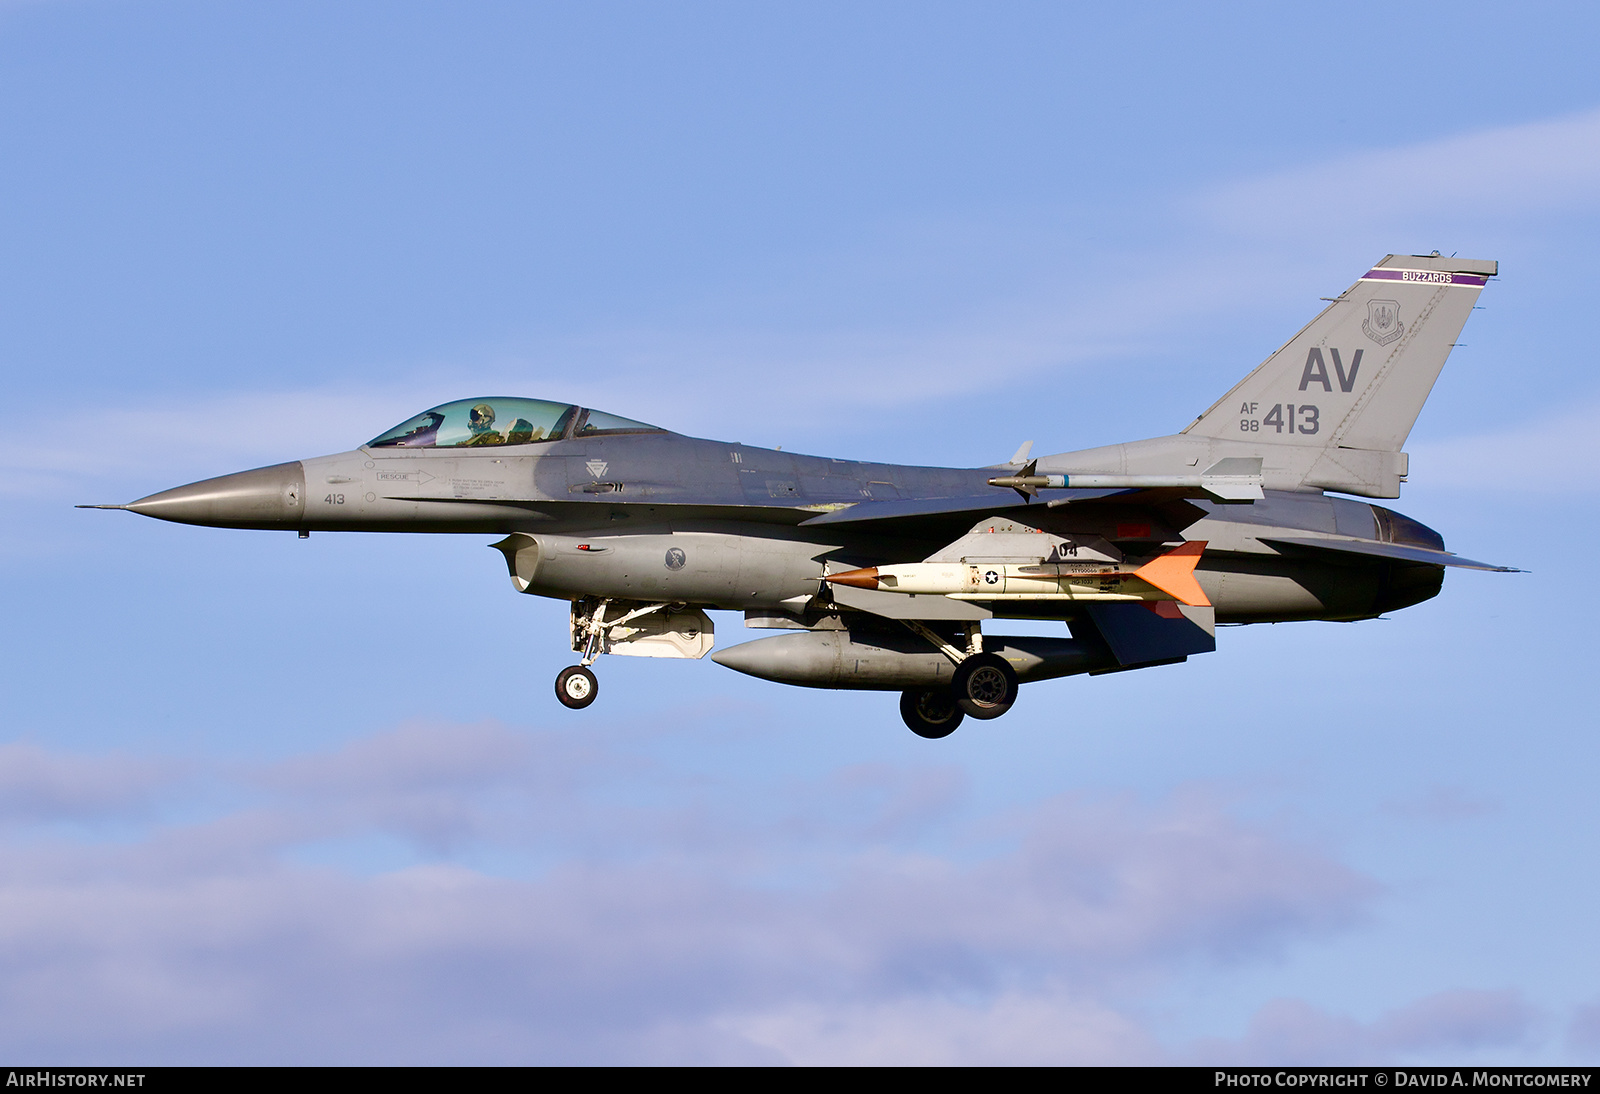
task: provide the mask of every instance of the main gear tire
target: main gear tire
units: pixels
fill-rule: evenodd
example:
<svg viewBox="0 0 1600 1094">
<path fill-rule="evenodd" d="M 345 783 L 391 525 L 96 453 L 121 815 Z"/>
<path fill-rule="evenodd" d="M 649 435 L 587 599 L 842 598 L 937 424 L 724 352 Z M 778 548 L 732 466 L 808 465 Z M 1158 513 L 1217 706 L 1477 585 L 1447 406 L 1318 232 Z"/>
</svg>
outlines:
<svg viewBox="0 0 1600 1094">
<path fill-rule="evenodd" d="M 585 666 L 572 666 L 563 670 L 556 679 L 555 690 L 558 700 L 565 706 L 571 709 L 583 709 L 594 701 L 598 693 L 598 682 L 596 676 Z"/>
<path fill-rule="evenodd" d="M 948 690 L 909 689 L 902 692 L 900 710 L 905 724 L 918 736 L 929 739 L 938 739 L 951 735 L 966 717 Z"/>
<path fill-rule="evenodd" d="M 969 657 L 957 667 L 952 678 L 951 691 L 960 710 L 975 718 L 985 720 L 998 718 L 1009 710 L 1016 700 L 1019 686 L 1015 672 L 1003 658 L 991 653 L 981 653 Z"/>
</svg>

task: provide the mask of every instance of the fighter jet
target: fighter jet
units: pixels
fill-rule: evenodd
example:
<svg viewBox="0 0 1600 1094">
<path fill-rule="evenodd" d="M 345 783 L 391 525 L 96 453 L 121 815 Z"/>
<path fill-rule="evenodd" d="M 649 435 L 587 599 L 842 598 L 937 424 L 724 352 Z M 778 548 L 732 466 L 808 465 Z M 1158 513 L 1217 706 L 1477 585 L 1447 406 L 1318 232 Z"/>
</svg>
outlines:
<svg viewBox="0 0 1600 1094">
<path fill-rule="evenodd" d="M 745 627 L 786 631 L 712 654 L 720 665 L 767 680 L 806 687 L 900 691 L 903 721 L 921 737 L 946 737 L 966 718 L 995 719 L 1013 707 L 1021 683 L 1171 664 L 1215 650 L 1217 624 L 1369 619 L 1437 596 L 1447 567 L 1510 571 L 1447 553 L 1439 533 L 1390 509 L 1355 498 L 1397 499 L 1409 467 L 1403 444 L 1496 262 L 1429 256 L 1386 256 L 1179 434 L 1034 458 L 1028 441 L 1006 463 L 980 468 L 905 466 L 803 455 L 687 436 L 593 408 L 521 397 L 461 399 L 429 409 L 348 452 L 289 462 L 185 485 L 112 508 L 196 526 L 290 530 L 494 534 L 516 592 L 570 601 L 569 645 L 581 658 L 555 679 L 556 698 L 568 708 L 586 708 L 599 693 L 592 666 L 601 654 L 701 658 L 714 649 L 713 611 L 742 611 Z M 1034 637 L 984 635 L 983 623 L 997 619 L 1034 619 L 1059 630 Z"/>
</svg>

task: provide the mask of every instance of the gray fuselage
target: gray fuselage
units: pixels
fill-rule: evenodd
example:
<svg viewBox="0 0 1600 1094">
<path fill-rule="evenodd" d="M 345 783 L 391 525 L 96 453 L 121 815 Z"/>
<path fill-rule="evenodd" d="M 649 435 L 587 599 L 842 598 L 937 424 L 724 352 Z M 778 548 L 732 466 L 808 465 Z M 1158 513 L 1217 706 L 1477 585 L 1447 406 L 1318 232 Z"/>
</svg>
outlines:
<svg viewBox="0 0 1600 1094">
<path fill-rule="evenodd" d="M 143 514 L 191 524 L 287 530 L 482 533 L 514 537 L 501 545 L 519 591 L 574 601 L 585 597 L 674 601 L 706 608 L 761 612 L 817 595 L 825 569 L 921 560 L 967 531 L 991 509 L 1058 536 L 1103 538 L 1134 554 L 1183 538 L 1208 542 L 1196 575 L 1222 623 L 1369 618 L 1437 595 L 1443 567 L 1402 560 L 1292 551 L 1262 541 L 1311 535 L 1442 550 L 1442 539 L 1428 528 L 1379 506 L 1311 491 L 1266 491 L 1266 498 L 1244 506 L 1175 498 L 1152 520 L 1150 507 L 1120 509 L 1115 495 L 1053 509 L 986 484 L 996 471 L 895 465 L 814 457 L 662 432 L 566 439 L 535 445 L 412 449 L 371 447 L 221 477 L 166 491 L 126 506 Z M 864 502 L 903 503 L 942 498 L 970 500 L 950 513 L 927 513 L 882 526 L 804 523 Z M 1065 618 L 1072 609 L 1046 604 L 997 605 L 995 616 Z"/>
</svg>

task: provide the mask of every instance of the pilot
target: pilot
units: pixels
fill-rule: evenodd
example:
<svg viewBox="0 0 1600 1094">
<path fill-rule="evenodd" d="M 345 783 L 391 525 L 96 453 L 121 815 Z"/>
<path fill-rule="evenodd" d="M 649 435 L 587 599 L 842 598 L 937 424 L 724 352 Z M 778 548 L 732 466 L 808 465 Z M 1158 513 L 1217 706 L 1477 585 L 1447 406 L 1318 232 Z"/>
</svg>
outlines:
<svg viewBox="0 0 1600 1094">
<path fill-rule="evenodd" d="M 504 437 L 492 428 L 495 418 L 495 413 L 492 407 L 487 404 L 479 404 L 471 408 L 467 421 L 472 435 L 464 442 L 464 446 L 497 445 L 504 443 Z"/>
</svg>

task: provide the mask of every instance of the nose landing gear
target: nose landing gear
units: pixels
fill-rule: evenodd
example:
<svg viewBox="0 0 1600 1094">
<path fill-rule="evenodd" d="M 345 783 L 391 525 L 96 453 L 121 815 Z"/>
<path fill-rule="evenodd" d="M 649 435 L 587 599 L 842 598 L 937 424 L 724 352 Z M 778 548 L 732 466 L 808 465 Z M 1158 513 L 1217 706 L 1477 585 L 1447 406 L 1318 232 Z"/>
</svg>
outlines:
<svg viewBox="0 0 1600 1094">
<path fill-rule="evenodd" d="M 599 656 L 606 627 L 605 617 L 610 601 L 601 599 L 596 606 L 584 612 L 577 601 L 573 605 L 573 633 L 575 648 L 579 638 L 584 639 L 581 648 L 583 656 L 579 664 L 563 669 L 556 678 L 555 690 L 558 700 L 569 709 L 582 709 L 593 703 L 598 694 L 598 679 L 589 667 Z"/>
<path fill-rule="evenodd" d="M 558 676 L 555 683 L 556 696 L 563 705 L 571 709 L 583 709 L 594 701 L 598 693 L 598 682 L 594 673 L 586 666 L 578 665 L 565 668 Z"/>
<path fill-rule="evenodd" d="M 572 602 L 570 630 L 571 647 L 582 655 L 578 664 L 562 670 L 555 683 L 558 700 L 569 709 L 582 709 L 594 701 L 599 685 L 590 667 L 602 653 L 623 653 L 641 656 L 700 657 L 711 649 L 713 625 L 703 610 L 678 602 L 656 602 L 618 601 L 607 598 L 581 598 Z"/>
</svg>

